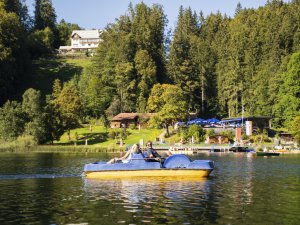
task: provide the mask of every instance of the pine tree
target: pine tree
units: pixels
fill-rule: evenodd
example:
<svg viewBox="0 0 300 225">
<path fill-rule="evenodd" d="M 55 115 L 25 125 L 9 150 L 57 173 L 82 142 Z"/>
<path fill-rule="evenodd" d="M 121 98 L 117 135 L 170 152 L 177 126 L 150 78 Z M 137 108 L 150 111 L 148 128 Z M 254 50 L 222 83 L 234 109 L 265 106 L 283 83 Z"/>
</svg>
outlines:
<svg viewBox="0 0 300 225">
<path fill-rule="evenodd" d="M 31 19 L 28 13 L 28 9 L 26 3 L 25 5 L 25 0 L 4 0 L 5 8 L 7 12 L 11 12 L 15 13 L 18 17 L 25 30 L 28 31 L 31 29 L 32 23 Z"/>
<path fill-rule="evenodd" d="M 53 31 L 55 30 L 56 26 L 56 15 L 55 10 L 52 5 L 52 0 L 36 0 L 35 3 L 35 9 L 34 14 L 35 12 L 34 26 L 35 30 L 42 30 L 48 27 Z"/>
<path fill-rule="evenodd" d="M 195 110 L 195 103 L 197 99 L 195 95 L 199 86 L 197 82 L 198 70 L 192 59 L 193 58 L 191 50 L 192 49 L 192 45 L 191 41 L 195 35 L 197 35 L 199 31 L 198 22 L 196 15 L 192 13 L 192 11 L 190 8 L 185 10 L 180 6 L 177 24 L 176 26 L 172 43 L 170 47 L 170 51 L 168 63 L 168 73 L 171 79 L 176 85 L 182 89 L 184 93 L 188 96 L 188 105 L 189 110 Z"/>
</svg>

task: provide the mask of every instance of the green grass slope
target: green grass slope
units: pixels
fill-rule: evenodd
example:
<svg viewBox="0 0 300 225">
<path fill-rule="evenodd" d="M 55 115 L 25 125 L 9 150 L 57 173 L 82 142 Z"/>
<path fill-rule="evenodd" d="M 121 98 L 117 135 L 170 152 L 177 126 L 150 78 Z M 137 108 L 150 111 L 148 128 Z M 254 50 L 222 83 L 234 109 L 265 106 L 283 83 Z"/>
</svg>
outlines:
<svg viewBox="0 0 300 225">
<path fill-rule="evenodd" d="M 84 69 L 91 64 L 91 58 L 81 58 L 69 59 L 56 58 L 52 59 L 41 59 L 33 61 L 31 66 L 29 70 L 25 76 L 24 74 L 24 79 L 21 84 L 19 89 L 20 93 L 17 95 L 22 96 L 25 90 L 29 88 L 33 88 L 41 91 L 42 95 L 46 95 L 52 93 L 52 87 L 54 79 L 60 79 L 62 83 L 68 81 L 76 74 L 80 75 Z"/>
<path fill-rule="evenodd" d="M 120 145 L 116 143 L 121 140 L 118 138 L 112 139 L 108 137 L 108 133 L 112 131 L 116 131 L 116 129 L 110 129 L 106 130 L 103 126 L 93 126 L 91 131 L 89 126 L 84 127 L 71 130 L 71 140 L 69 143 L 67 137 L 67 133 L 64 134 L 59 141 L 56 141 L 55 144 L 62 145 L 74 145 L 75 141 L 79 145 L 85 145 L 86 140 L 88 140 L 88 145 L 100 147 L 114 148 Z M 163 131 L 159 129 L 143 129 L 139 130 L 135 129 L 126 129 L 129 134 L 124 141 L 123 139 L 124 145 L 131 145 L 135 143 L 139 143 L 142 138 L 145 142 L 149 140 L 154 141 Z M 77 135 L 77 141 L 75 140 Z"/>
</svg>

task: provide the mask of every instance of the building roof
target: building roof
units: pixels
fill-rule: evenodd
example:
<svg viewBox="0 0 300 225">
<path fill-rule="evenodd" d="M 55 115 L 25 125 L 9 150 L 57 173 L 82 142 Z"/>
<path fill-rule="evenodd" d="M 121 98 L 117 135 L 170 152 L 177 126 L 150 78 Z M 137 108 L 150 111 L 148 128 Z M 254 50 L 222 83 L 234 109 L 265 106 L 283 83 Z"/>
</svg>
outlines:
<svg viewBox="0 0 300 225">
<path fill-rule="evenodd" d="M 132 120 L 137 118 L 138 117 L 143 120 L 148 120 L 154 115 L 156 115 L 156 113 L 121 113 L 117 115 L 111 119 L 111 121 L 115 121 L 128 120 Z"/>
<path fill-rule="evenodd" d="M 115 121 L 120 121 L 126 119 L 124 120 L 128 119 L 131 120 L 137 118 L 138 116 L 138 114 L 136 113 L 121 113 L 117 115 L 110 120 Z"/>
<path fill-rule="evenodd" d="M 72 37 L 76 34 L 82 38 L 99 38 L 101 33 L 103 32 L 100 30 L 74 30 L 72 33 L 71 37 Z"/>
</svg>

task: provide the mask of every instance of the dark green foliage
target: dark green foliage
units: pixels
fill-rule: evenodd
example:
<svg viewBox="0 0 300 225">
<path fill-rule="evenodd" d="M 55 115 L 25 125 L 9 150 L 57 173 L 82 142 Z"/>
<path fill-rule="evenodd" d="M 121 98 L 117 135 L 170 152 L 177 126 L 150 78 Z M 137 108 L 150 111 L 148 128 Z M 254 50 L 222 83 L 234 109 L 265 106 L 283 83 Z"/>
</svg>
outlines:
<svg viewBox="0 0 300 225">
<path fill-rule="evenodd" d="M 79 94 L 76 88 L 70 83 L 66 83 L 63 87 L 58 79 L 54 81 L 52 95 L 48 98 L 47 105 L 47 119 L 52 140 L 56 140 L 65 132 L 63 131 L 68 131 L 68 138 L 70 141 L 70 130 L 79 126 L 82 113 L 82 106 Z"/>
<path fill-rule="evenodd" d="M 179 12 L 178 21 L 174 34 L 174 37 L 170 47 L 170 51 L 168 63 L 168 71 L 170 78 L 177 86 L 181 88 L 188 97 L 188 106 L 190 110 L 195 110 L 196 105 L 195 107 L 194 103 L 200 98 L 197 99 L 197 93 L 199 96 L 199 91 L 198 66 L 193 61 L 193 55 L 192 51 L 194 43 L 195 36 L 199 33 L 199 28 L 197 20 L 198 18 L 192 12 L 191 8 L 185 10 L 181 7 Z"/>
<path fill-rule="evenodd" d="M 161 84 L 157 84 L 152 88 L 150 96 L 147 103 L 147 112 L 154 112 L 158 114 L 154 118 L 155 122 L 160 122 L 167 130 L 167 134 L 169 137 L 169 132 L 168 127 L 177 121 L 181 121 L 186 119 L 187 111 L 187 104 L 186 97 L 183 92 L 178 86 L 167 84 L 159 85 Z"/>
<path fill-rule="evenodd" d="M 194 142 L 203 142 L 205 139 L 206 132 L 202 127 L 195 124 L 192 125 L 188 127 L 180 127 L 178 131 L 178 135 L 183 142 L 187 142 L 188 141 L 193 139 L 191 138 L 194 138 Z"/>
<path fill-rule="evenodd" d="M 57 26 L 56 19 L 56 15 L 55 10 L 52 4 L 52 0 L 35 0 L 34 22 L 34 31 L 38 31 L 45 30 L 46 28 L 50 29 L 53 34 L 54 39 L 51 46 L 53 50 L 59 48 L 59 47 L 61 43 L 61 38 L 60 33 Z"/>
<path fill-rule="evenodd" d="M 205 131 L 202 127 L 195 124 L 194 124 L 190 126 L 189 125 L 188 131 L 188 135 L 191 139 L 193 137 L 196 142 L 203 142 L 205 140 L 205 136 L 206 132 Z"/>
<path fill-rule="evenodd" d="M 146 108 L 147 100 L 149 96 L 151 89 L 150 89 L 156 82 L 156 67 L 154 62 L 151 58 L 151 57 L 146 50 L 141 50 L 136 53 L 136 55 L 134 60 L 135 62 L 135 67 L 137 71 L 139 83 L 138 84 L 138 90 L 140 94 L 139 93 L 137 104 L 138 102 L 137 111 L 140 112 L 145 112 Z"/>
<path fill-rule="evenodd" d="M 24 72 L 26 64 L 28 60 L 25 47 L 24 49 L 25 35 L 24 30 L 17 15 L 12 12 L 7 12 L 5 11 L 3 3 L 0 1 L 0 59 L 0 106 L 8 99 L 14 94 L 14 89 L 17 85 Z"/>
<path fill-rule="evenodd" d="M 48 27 L 46 27 L 46 28 L 42 30 L 38 30 L 32 33 L 28 36 L 28 41 L 29 51 L 32 57 L 35 58 L 43 57 L 47 56 L 51 56 L 53 53 L 53 47 L 52 47 L 54 40 L 54 35 L 50 28 Z"/>
<path fill-rule="evenodd" d="M 279 88 L 279 92 L 278 96 L 277 103 L 274 108 L 275 114 L 277 121 L 276 121 L 278 125 L 284 125 L 287 127 L 289 127 L 296 116 L 300 116 L 300 52 L 293 54 L 287 66 L 287 71 L 284 73 L 282 75 L 283 84 Z"/>
<path fill-rule="evenodd" d="M 23 135 L 28 135 L 33 137 L 36 143 L 40 144 L 41 143 L 45 143 L 47 140 L 46 133 L 45 118 L 45 114 L 43 108 L 42 109 L 41 96 L 40 91 L 37 91 L 31 88 L 27 90 L 26 90 L 24 94 L 23 95 L 22 110 L 25 114 L 26 118 L 26 122 Z"/>
<path fill-rule="evenodd" d="M 300 116 L 296 116 L 291 123 L 291 128 L 290 130 L 296 141 L 297 141 L 298 145 L 300 145 Z"/>
<path fill-rule="evenodd" d="M 55 10 L 52 5 L 52 0 L 36 0 L 35 3 L 35 12 L 34 29 L 37 30 L 43 30 L 47 27 L 49 27 L 53 32 L 55 28 L 56 30 L 56 15 Z"/>
<path fill-rule="evenodd" d="M 95 118 L 100 118 L 104 111 L 107 107 L 109 104 L 109 100 L 111 99 L 110 94 L 111 94 L 110 87 L 106 87 L 104 86 L 100 77 L 95 74 L 93 67 L 89 67 L 84 70 L 84 71 L 79 80 L 78 85 L 77 83 L 80 97 L 85 115 L 87 115 L 91 116 Z"/>
<path fill-rule="evenodd" d="M 66 21 L 62 19 L 58 25 L 57 23 L 57 27 L 59 38 L 59 46 L 70 46 L 71 44 L 71 37 L 70 39 L 73 30 L 79 30 L 83 29 L 81 28 L 76 24 L 67 23 Z"/>
<path fill-rule="evenodd" d="M 16 102 L 17 101 L 7 101 L 0 110 L 0 139 L 6 141 L 10 141 L 14 140 L 19 136 L 23 134 L 24 130 L 24 126 L 26 122 L 26 114 L 22 111 L 22 107 L 21 104 Z"/>
<path fill-rule="evenodd" d="M 31 19 L 28 13 L 28 9 L 25 3 L 25 0 L 4 0 L 5 9 L 7 12 L 11 12 L 15 13 L 18 17 L 25 30 L 28 31 L 31 29 L 32 23 Z"/>
<path fill-rule="evenodd" d="M 166 23 L 166 19 L 161 6 L 153 5 L 151 8 L 142 3 L 134 7 L 130 6 L 129 14 L 124 16 L 120 16 L 116 23 L 108 25 L 102 36 L 103 42 L 100 43 L 97 53 L 94 59 L 94 64 L 90 70 L 85 72 L 96 81 L 99 90 L 97 94 L 99 101 L 95 101 L 91 98 L 85 98 L 84 104 L 91 105 L 91 109 L 96 107 L 92 106 L 97 102 L 101 104 L 97 107 L 97 115 L 101 115 L 106 111 L 109 117 L 120 112 L 145 112 L 147 101 L 152 87 L 156 83 L 165 79 L 164 66 L 164 30 Z M 92 83 L 86 81 L 88 76 L 84 73 L 79 82 L 80 90 L 84 93 L 91 93 L 94 88 Z M 90 110 L 85 114 L 92 115 Z"/>
<path fill-rule="evenodd" d="M 40 144 L 46 142 L 50 139 L 47 135 L 49 127 L 47 127 L 46 119 L 46 115 L 41 101 L 41 96 L 40 92 L 30 88 L 23 93 L 23 99 L 22 104 L 18 103 L 15 101 L 7 101 L 1 109 L 0 107 L 0 122 L 1 126 L 0 131 L 0 140 L 8 141 L 12 141 L 22 136 L 24 140 L 27 138 L 34 141 L 34 143 Z"/>
</svg>

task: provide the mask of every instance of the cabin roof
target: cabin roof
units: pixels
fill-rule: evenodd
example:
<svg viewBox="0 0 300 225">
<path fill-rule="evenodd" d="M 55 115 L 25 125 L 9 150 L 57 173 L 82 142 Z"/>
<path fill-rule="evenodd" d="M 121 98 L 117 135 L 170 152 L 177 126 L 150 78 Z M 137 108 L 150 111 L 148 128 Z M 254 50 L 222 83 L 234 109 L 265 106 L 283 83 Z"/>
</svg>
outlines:
<svg viewBox="0 0 300 225">
<path fill-rule="evenodd" d="M 81 38 L 92 38 L 96 39 L 100 37 L 100 34 L 103 32 L 100 30 L 74 30 L 72 33 L 71 37 L 72 37 L 76 34 Z"/>
<path fill-rule="evenodd" d="M 143 119 L 146 120 L 150 119 L 154 114 L 155 116 L 155 113 L 121 113 L 117 115 L 112 118 L 111 121 L 116 121 L 129 120 L 133 120 L 137 118 Z"/>
<path fill-rule="evenodd" d="M 121 113 L 112 118 L 112 121 L 120 121 L 128 119 L 126 120 L 132 120 L 137 118 L 138 116 L 138 114 L 136 113 Z"/>
</svg>

